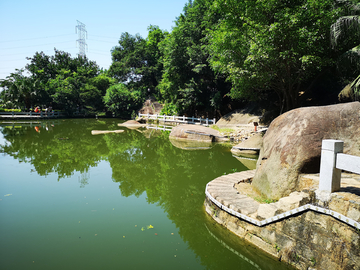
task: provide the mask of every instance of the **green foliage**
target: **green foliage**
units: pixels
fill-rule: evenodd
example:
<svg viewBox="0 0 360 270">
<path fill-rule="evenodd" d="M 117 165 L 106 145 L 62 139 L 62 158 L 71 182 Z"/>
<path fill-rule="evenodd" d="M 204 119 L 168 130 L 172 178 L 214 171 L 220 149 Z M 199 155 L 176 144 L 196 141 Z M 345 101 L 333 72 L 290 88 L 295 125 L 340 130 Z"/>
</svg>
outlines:
<svg viewBox="0 0 360 270">
<path fill-rule="evenodd" d="M 21 112 L 21 109 L 12 109 L 0 108 L 0 112 Z"/>
<path fill-rule="evenodd" d="M 176 104 L 180 113 L 187 113 L 193 115 L 197 115 L 199 111 L 203 112 L 205 111 L 214 114 L 216 110 L 220 108 L 223 102 L 222 97 L 228 92 L 229 88 L 225 82 L 225 78 L 216 74 L 210 67 L 209 58 L 209 54 L 206 48 L 209 44 L 207 32 L 209 28 L 215 24 L 219 18 L 219 14 L 210 14 L 211 1 L 198 0 L 198 1 L 189 2 L 184 8 L 184 13 L 179 16 L 176 21 L 176 25 L 171 32 L 160 45 L 163 56 L 162 60 L 164 68 L 162 79 L 158 87 L 161 93 L 163 98 L 166 102 Z"/>
<path fill-rule="evenodd" d="M 112 64 L 108 72 L 120 82 L 125 83 L 131 88 L 142 90 L 142 95 L 153 95 L 159 98 L 159 94 L 157 91 L 157 87 L 160 80 L 163 67 L 161 61 L 162 54 L 159 48 L 160 42 L 165 38 L 168 33 L 158 28 L 160 27 L 150 25 L 148 28 L 148 35 L 147 39 L 143 39 L 139 34 L 133 36 L 126 32 L 121 35 L 118 46 L 114 47 L 112 51 Z"/>
<path fill-rule="evenodd" d="M 211 40 L 209 48 L 211 55 L 211 62 L 213 69 L 228 76 L 228 80 L 232 82 L 231 98 L 245 98 L 251 100 L 257 100 L 267 96 L 267 93 L 274 94 L 278 97 L 279 105 L 286 111 L 301 105 L 301 97 L 305 97 L 312 89 L 314 83 L 324 69 L 328 68 L 333 64 L 333 60 L 328 42 L 330 38 L 328 30 L 338 13 L 333 7 L 334 0 L 267 1 L 258 1 L 246 0 L 241 2 L 234 0 L 215 0 L 213 6 L 215 11 L 225 15 L 216 27 L 210 32 Z"/>
<path fill-rule="evenodd" d="M 165 103 L 162 109 L 161 110 L 160 115 L 178 115 L 178 110 L 176 105 L 171 103 Z"/>
<path fill-rule="evenodd" d="M 264 203 L 268 204 L 272 203 L 277 202 L 277 200 L 269 199 L 265 197 L 254 197 L 254 200 L 258 201 L 260 203 Z"/>
<path fill-rule="evenodd" d="M 339 54 L 337 61 L 337 69 L 342 81 L 346 86 L 339 94 L 339 99 L 348 99 L 353 101 L 360 100 L 360 82 L 359 84 L 360 72 L 360 3 L 357 1 L 347 1 L 342 1 L 338 3 L 343 9 L 343 13 L 330 28 L 332 49 Z"/>
<path fill-rule="evenodd" d="M 1 94 L 1 101 L 7 108 L 10 101 L 12 105 L 28 108 L 39 105 L 44 106 L 50 106 L 64 110 L 70 114 L 79 109 L 103 110 L 104 106 L 102 99 L 108 87 L 115 83 L 115 79 L 108 76 L 106 72 L 101 72 L 95 62 L 89 60 L 85 57 L 79 56 L 73 59 L 70 54 L 55 49 L 55 56 L 48 56 L 43 53 L 36 53 L 32 58 L 27 58 L 30 62 L 27 64 L 26 69 L 30 75 L 28 76 L 23 75 L 24 70 L 17 70 L 5 79 L 0 81 L 0 87 L 4 88 Z"/>
<path fill-rule="evenodd" d="M 315 257 L 312 256 L 310 259 L 310 261 L 313 267 L 314 266 L 316 265 L 316 261 Z"/>
<path fill-rule="evenodd" d="M 234 129 L 230 128 L 220 128 L 216 125 L 211 125 L 210 127 L 213 129 L 217 130 L 222 133 L 230 133 L 235 131 Z"/>
<path fill-rule="evenodd" d="M 108 110 L 122 117 L 130 118 L 133 111 L 139 109 L 142 103 L 143 99 L 139 91 L 130 91 L 126 85 L 119 83 L 121 84 L 116 84 L 107 89 L 106 94 L 104 97 L 104 103 Z"/>
</svg>

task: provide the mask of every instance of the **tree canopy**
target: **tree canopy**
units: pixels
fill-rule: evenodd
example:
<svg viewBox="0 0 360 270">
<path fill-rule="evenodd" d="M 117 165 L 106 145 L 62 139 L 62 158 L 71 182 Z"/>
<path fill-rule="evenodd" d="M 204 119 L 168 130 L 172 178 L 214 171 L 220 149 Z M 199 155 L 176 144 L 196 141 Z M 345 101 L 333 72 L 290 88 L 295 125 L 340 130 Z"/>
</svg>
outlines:
<svg viewBox="0 0 360 270">
<path fill-rule="evenodd" d="M 320 0 L 268 1 L 204 0 L 195 0 L 186 3 L 171 32 L 163 31 L 157 26 L 149 25 L 146 39 L 137 34 L 123 33 L 111 51 L 112 63 L 108 71 L 100 70 L 96 63 L 85 57 L 78 56 L 73 58 L 66 52 L 55 50 L 53 57 L 40 52 L 28 58 L 29 64 L 23 69 L 17 70 L 0 83 L 3 90 L 0 94 L 0 101 L 3 107 L 15 106 L 28 108 L 32 106 L 53 104 L 53 107 L 71 112 L 78 110 L 89 111 L 115 111 L 119 116 L 132 114 L 124 110 L 137 111 L 145 99 L 152 96 L 179 113 L 200 116 L 220 116 L 249 101 L 257 101 L 267 109 L 272 109 L 279 113 L 302 106 L 323 104 L 336 102 L 337 95 L 345 85 L 354 98 L 359 92 L 359 77 L 360 71 L 359 46 L 360 42 L 359 19 L 360 9 L 358 0 Z"/>
</svg>

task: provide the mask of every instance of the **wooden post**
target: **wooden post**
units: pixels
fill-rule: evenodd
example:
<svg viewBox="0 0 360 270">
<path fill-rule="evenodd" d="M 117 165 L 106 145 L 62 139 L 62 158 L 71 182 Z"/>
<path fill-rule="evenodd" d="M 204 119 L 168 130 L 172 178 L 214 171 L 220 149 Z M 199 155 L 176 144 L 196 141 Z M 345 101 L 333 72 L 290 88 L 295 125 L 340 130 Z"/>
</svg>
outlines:
<svg viewBox="0 0 360 270">
<path fill-rule="evenodd" d="M 337 154 L 343 152 L 343 141 L 337 140 L 323 140 L 322 143 L 321 156 L 320 173 L 319 186 L 319 190 L 322 191 L 332 192 L 340 190 L 341 170 L 336 168 L 336 158 Z"/>
</svg>

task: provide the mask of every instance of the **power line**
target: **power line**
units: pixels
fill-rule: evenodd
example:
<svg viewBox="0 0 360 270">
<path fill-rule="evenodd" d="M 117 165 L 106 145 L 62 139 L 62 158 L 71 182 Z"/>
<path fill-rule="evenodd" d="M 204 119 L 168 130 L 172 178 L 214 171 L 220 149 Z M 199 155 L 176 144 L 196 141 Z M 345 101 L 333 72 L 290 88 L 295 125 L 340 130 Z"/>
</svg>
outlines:
<svg viewBox="0 0 360 270">
<path fill-rule="evenodd" d="M 26 39 L 12 40 L 4 41 L 0 41 L 0 43 L 15 42 L 29 40 L 45 39 L 48 38 L 58 37 L 67 36 L 71 36 L 69 35 L 73 36 L 73 34 L 63 34 L 65 35 L 60 35 L 45 37 L 32 38 Z"/>
<path fill-rule="evenodd" d="M 91 39 L 89 39 L 87 40 L 100 42 L 107 43 L 111 43 L 112 44 L 117 43 L 117 41 L 115 42 L 106 41 Z"/>
<path fill-rule="evenodd" d="M 111 39 L 115 39 L 117 38 L 111 37 L 99 36 L 95 35 L 91 35 L 91 37 L 95 37 L 106 38 Z"/>
<path fill-rule="evenodd" d="M 74 42 L 72 41 L 63 41 L 65 42 L 61 42 L 51 43 L 45 44 L 33 45 L 29 46 L 17 47 L 5 48 L 1 48 L 1 50 L 12 49 L 26 48 L 31 47 L 43 46 L 52 45 L 60 44 L 65 43 Z"/>
<path fill-rule="evenodd" d="M 34 54 L 33 50 L 32 52 L 22 53 L 16 53 L 12 54 L 0 55 L 0 57 L 7 56 L 19 55 L 28 54 Z M 61 50 L 73 49 L 75 47 L 68 47 L 66 48 L 62 48 Z M 55 50 L 51 49 L 49 50 L 40 50 L 43 52 L 53 51 Z"/>
</svg>

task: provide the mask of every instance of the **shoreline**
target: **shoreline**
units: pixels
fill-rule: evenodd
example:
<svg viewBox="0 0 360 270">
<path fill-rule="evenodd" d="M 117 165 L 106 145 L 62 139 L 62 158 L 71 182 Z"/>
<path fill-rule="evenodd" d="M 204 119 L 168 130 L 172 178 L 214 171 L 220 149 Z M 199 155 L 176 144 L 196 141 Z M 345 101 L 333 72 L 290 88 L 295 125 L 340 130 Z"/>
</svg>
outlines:
<svg viewBox="0 0 360 270">
<path fill-rule="evenodd" d="M 300 176 L 304 184 L 303 197 L 290 196 L 282 198 L 277 203 L 263 204 L 257 202 L 247 195 L 242 193 L 237 185 L 241 183 L 250 182 L 249 174 L 255 174 L 255 170 L 246 173 L 242 172 L 219 177 L 208 183 L 206 189 L 205 210 L 207 214 L 220 224 L 242 239 L 253 244 L 274 257 L 274 258 L 300 269 L 344 269 L 351 266 L 359 270 L 360 262 L 360 235 L 359 231 L 360 209 L 360 177 L 351 178 L 348 174 L 344 174 L 344 186 L 341 191 L 332 193 L 332 199 L 328 205 L 322 205 L 320 201 L 316 199 L 315 189 L 317 184 L 317 174 Z M 274 210 L 275 204 L 281 205 L 281 201 L 286 202 L 278 209 Z M 355 190 L 358 194 L 351 192 L 351 188 Z"/>
</svg>

